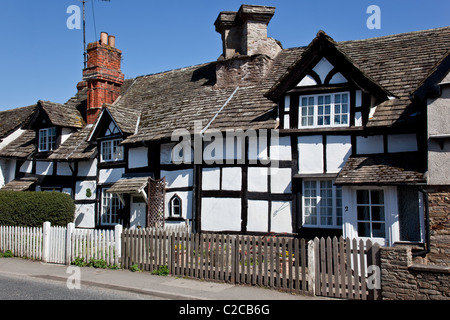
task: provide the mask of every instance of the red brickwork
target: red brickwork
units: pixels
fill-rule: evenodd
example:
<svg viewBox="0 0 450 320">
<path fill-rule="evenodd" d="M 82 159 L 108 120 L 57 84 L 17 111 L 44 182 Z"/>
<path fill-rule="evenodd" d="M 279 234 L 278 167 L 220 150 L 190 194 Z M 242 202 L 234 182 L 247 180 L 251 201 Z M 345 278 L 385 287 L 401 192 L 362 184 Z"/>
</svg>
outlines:
<svg viewBox="0 0 450 320">
<path fill-rule="evenodd" d="M 87 66 L 83 71 L 83 82 L 79 84 L 79 88 L 84 86 L 88 88 L 87 95 L 87 123 L 90 124 L 94 123 L 104 103 L 111 104 L 116 100 L 120 94 L 120 88 L 124 80 L 124 76 L 120 69 L 122 51 L 107 44 L 97 42 L 89 43 L 87 50 L 88 57 Z"/>
</svg>

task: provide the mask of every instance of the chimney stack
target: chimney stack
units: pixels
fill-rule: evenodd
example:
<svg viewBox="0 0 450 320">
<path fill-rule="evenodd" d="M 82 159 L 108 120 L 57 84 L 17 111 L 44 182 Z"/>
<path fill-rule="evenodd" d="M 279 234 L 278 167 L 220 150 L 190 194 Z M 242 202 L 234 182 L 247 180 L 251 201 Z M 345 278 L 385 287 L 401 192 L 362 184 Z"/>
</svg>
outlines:
<svg viewBox="0 0 450 320">
<path fill-rule="evenodd" d="M 267 37 L 267 27 L 275 12 L 275 7 L 260 6 L 252 5 L 242 5 L 237 12 L 221 12 L 215 22 L 216 31 L 221 34 L 223 47 L 222 59 L 229 59 L 241 55 L 251 56 L 258 54 L 264 54 L 273 59 L 282 49 L 276 40 Z"/>
<path fill-rule="evenodd" d="M 271 7 L 251 5 L 242 5 L 237 12 L 233 12 L 225 11 L 220 13 L 214 24 L 217 32 L 221 34 L 223 51 L 216 65 L 216 87 L 222 88 L 229 87 L 252 85 L 259 83 L 269 72 L 272 61 L 282 49 L 278 41 L 267 37 L 267 27 L 275 12 L 275 8 Z"/>
<path fill-rule="evenodd" d="M 100 41 L 87 44 L 87 51 L 88 57 L 87 62 L 87 66 L 83 71 L 83 81 L 77 85 L 78 91 L 87 86 L 87 96 L 86 119 L 87 124 L 93 124 L 105 103 L 110 104 L 114 102 L 120 95 L 120 88 L 124 81 L 124 76 L 121 70 L 121 58 L 122 52 L 115 47 L 115 37 L 104 32 L 100 33 Z"/>
</svg>

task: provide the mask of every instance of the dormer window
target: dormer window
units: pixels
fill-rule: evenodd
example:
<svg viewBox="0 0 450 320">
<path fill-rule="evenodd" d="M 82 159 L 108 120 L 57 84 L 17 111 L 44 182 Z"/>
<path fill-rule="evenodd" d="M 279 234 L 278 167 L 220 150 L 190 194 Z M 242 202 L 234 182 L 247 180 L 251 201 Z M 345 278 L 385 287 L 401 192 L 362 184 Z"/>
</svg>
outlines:
<svg viewBox="0 0 450 320">
<path fill-rule="evenodd" d="M 56 140 L 57 142 L 56 135 L 56 130 L 55 126 L 50 128 L 40 129 L 39 132 L 39 147 L 38 145 L 39 152 L 43 152 L 52 151 L 56 149 Z"/>
<path fill-rule="evenodd" d="M 349 125 L 349 95 L 348 91 L 343 93 L 337 93 L 316 95 L 300 96 L 299 113 L 299 128 L 305 128 L 309 127 L 313 128 L 318 127 L 327 127 L 345 126 Z"/>
<path fill-rule="evenodd" d="M 124 159 L 123 152 L 123 146 L 120 144 L 122 140 L 120 139 L 116 139 L 112 140 L 106 140 L 101 142 L 101 162 L 109 162 L 122 160 Z"/>
</svg>

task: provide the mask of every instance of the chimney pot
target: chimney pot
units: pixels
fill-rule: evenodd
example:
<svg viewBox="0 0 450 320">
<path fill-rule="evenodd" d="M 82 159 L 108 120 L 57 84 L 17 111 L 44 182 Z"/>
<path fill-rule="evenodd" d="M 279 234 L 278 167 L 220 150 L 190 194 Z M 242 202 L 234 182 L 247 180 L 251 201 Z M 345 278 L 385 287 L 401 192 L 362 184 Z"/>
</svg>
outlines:
<svg viewBox="0 0 450 320">
<path fill-rule="evenodd" d="M 104 32 L 101 32 L 100 39 L 100 43 L 106 45 L 108 44 L 108 33 Z"/>
<path fill-rule="evenodd" d="M 108 38 L 108 45 L 112 47 L 113 48 L 115 48 L 115 36 L 111 35 L 109 35 Z"/>
</svg>

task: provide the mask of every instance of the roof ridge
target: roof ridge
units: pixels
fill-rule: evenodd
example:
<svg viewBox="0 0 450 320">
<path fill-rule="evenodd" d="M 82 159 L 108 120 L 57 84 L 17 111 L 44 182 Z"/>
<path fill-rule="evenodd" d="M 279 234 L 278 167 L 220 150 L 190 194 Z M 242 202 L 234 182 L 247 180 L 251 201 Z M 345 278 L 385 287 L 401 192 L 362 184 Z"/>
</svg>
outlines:
<svg viewBox="0 0 450 320">
<path fill-rule="evenodd" d="M 362 39 L 351 40 L 335 41 L 339 44 L 345 43 L 360 42 L 364 41 L 373 40 L 385 39 L 400 36 L 405 36 L 417 34 L 421 33 L 425 33 L 435 31 L 441 31 L 446 29 L 450 30 L 450 24 L 449 26 L 420 30 L 404 32 L 381 36 L 375 37 L 366 38 Z"/>
</svg>

